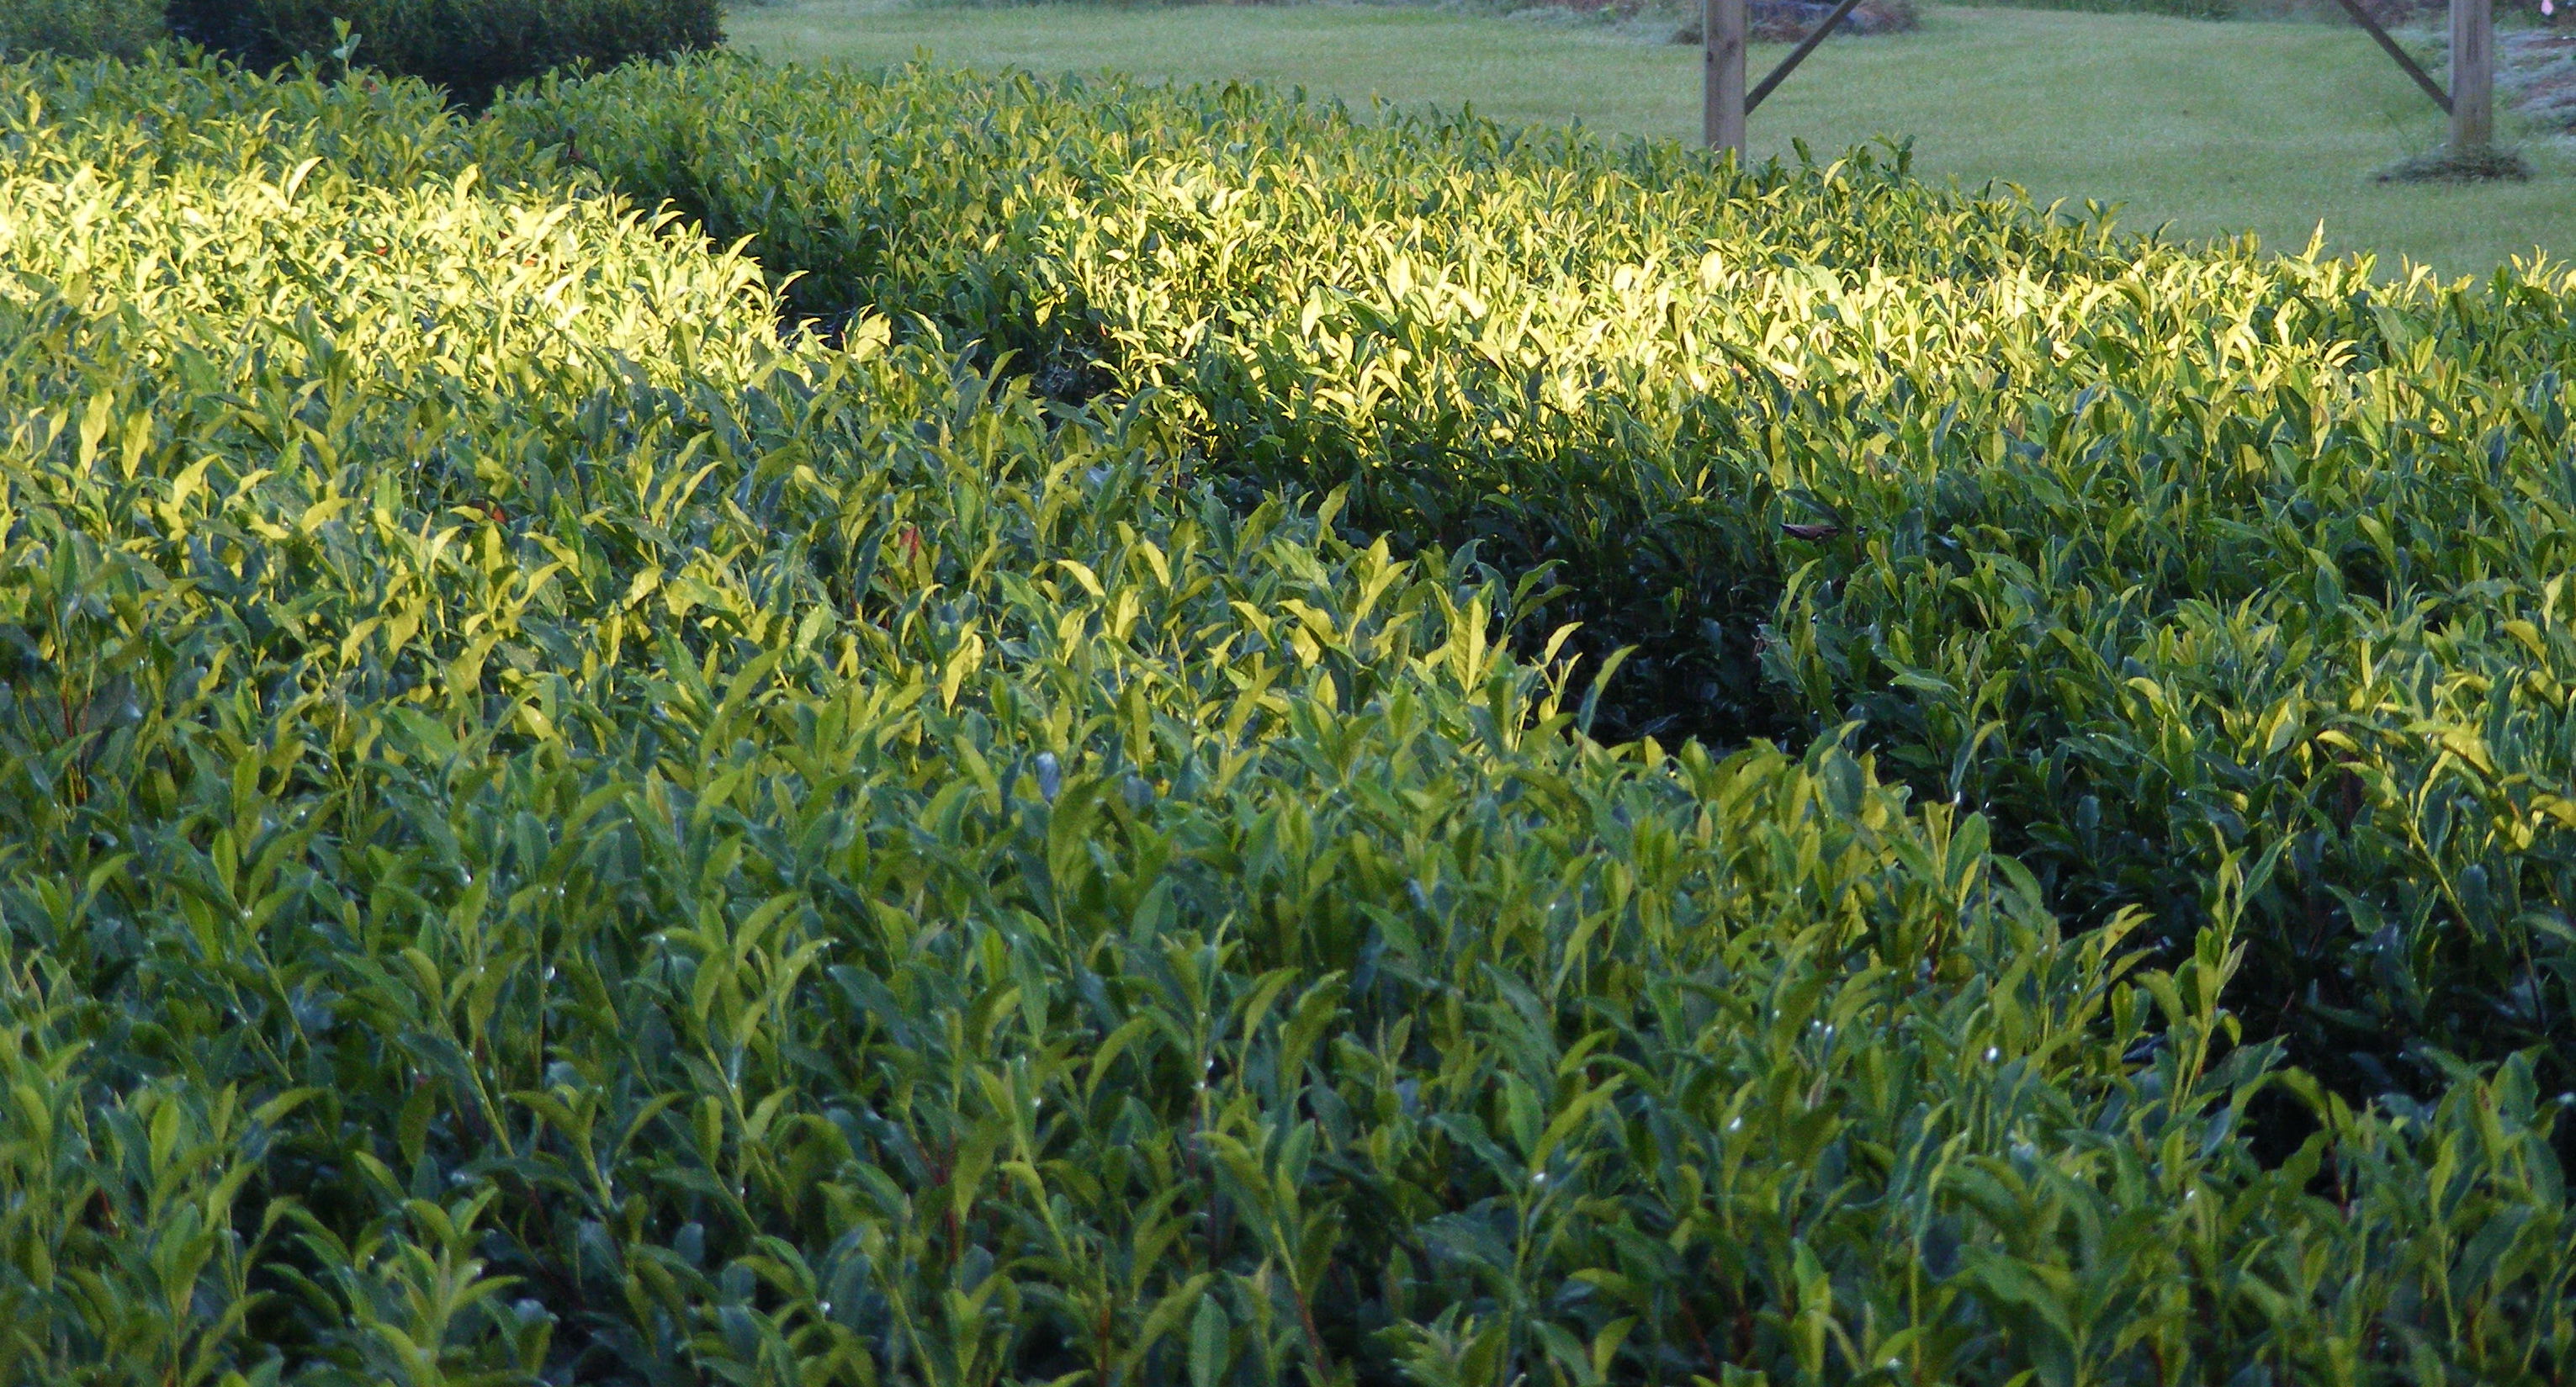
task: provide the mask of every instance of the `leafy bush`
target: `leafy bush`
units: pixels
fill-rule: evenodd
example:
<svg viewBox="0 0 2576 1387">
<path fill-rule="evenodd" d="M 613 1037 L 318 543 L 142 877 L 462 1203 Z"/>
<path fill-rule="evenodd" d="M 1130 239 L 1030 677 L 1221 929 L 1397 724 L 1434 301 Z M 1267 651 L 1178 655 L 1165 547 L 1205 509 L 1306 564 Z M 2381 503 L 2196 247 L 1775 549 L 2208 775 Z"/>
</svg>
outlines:
<svg viewBox="0 0 2576 1387">
<path fill-rule="evenodd" d="M 356 61 L 388 73 L 417 77 L 444 88 L 459 102 L 479 108 L 502 87 L 563 67 L 609 68 L 630 61 L 715 48 L 724 41 L 720 0 L 171 0 L 172 27 L 182 34 L 258 66 L 273 67 L 299 57 L 323 58 L 340 48 L 336 25 L 344 22 L 359 39 Z"/>
<path fill-rule="evenodd" d="M 856 304 L 935 317 L 1022 361 L 1055 394 L 1156 390 L 1233 465 L 1265 483 L 1349 485 L 1363 520 L 1412 542 L 1481 543 L 1488 555 L 1551 560 L 1573 588 L 1555 614 L 1582 620 L 1595 656 L 1634 642 L 1617 728 L 1735 735 L 1778 727 L 1754 662 L 1751 622 L 1704 640 L 1706 622 L 1768 613 L 1778 587 L 1742 592 L 1733 581 L 1770 542 L 1760 506 L 1724 505 L 1660 474 L 1653 460 L 1693 450 L 1661 421 L 1623 418 L 1621 427 L 1667 427 L 1664 438 L 1591 435 L 1600 361 L 1667 355 L 1653 316 L 1602 319 L 1594 285 L 1623 263 L 1665 259 L 1677 228 L 1722 240 L 1752 264 L 1798 256 L 1979 280 L 2025 255 L 2101 267 L 2127 264 L 2124 248 L 2034 222 L 2016 203 L 1946 198 L 1863 156 L 1834 179 L 1775 173 L 1742 198 L 1706 173 L 1704 158 L 1666 145 L 1614 150 L 1552 130 L 1504 131 L 1481 123 L 1364 125 L 1331 108 L 1293 105 L 1252 89 L 1193 92 L 921 74 L 889 84 L 721 62 L 557 88 L 497 115 L 647 198 L 669 198 L 719 239 L 755 235 L 801 310 L 827 318 Z M 1411 305 L 1371 303 L 1362 291 L 1418 299 L 1446 320 L 1409 344 Z M 1655 288 L 1640 288 L 1639 309 L 1671 314 Z M 1702 381 L 1655 375 L 1644 386 L 1697 389 Z M 1526 325 L 1490 306 L 1531 301 Z M 1466 341 L 1490 317 L 1508 331 Z"/>
<path fill-rule="evenodd" d="M 1563 583 L 1537 629 L 1579 618 L 1595 655 L 1637 646 L 1618 726 L 1732 736 L 1852 725 L 1922 792 L 1989 811 L 2061 910 L 2089 922 L 2142 906 L 2177 946 L 2206 923 L 2218 864 L 2245 857 L 2253 958 L 2239 1001 L 2349 1092 L 2440 1088 L 2440 1049 L 2489 1061 L 2538 1044 L 2550 1083 L 2576 1082 L 2576 759 L 2576 648 L 2567 643 L 2571 484 L 2560 454 L 2570 353 L 2564 272 L 2540 266 L 2468 287 L 2374 282 L 2366 265 L 2166 248 L 1996 199 L 1937 194 L 1869 157 L 1730 177 L 1669 146 L 1620 149 L 1466 123 L 1370 127 L 1252 93 L 781 72 L 722 62 L 547 89 L 500 118 L 577 154 L 639 197 L 670 197 L 720 239 L 748 235 L 808 308 L 924 313 L 1018 356 L 1056 389 L 1134 397 L 1224 473 L 1256 486 L 1347 487 L 1356 522 Z"/>
<path fill-rule="evenodd" d="M 42 51 L 73 58 L 100 56 L 138 58 L 151 43 L 163 36 L 160 0 L 13 0 L 0 15 L 0 61 Z"/>
<path fill-rule="evenodd" d="M 1043 88 L 904 78 L 924 134 L 850 211 L 951 221 L 863 271 L 904 296 L 786 337 L 760 266 L 606 194 L 576 162 L 644 145 L 625 74 L 511 112 L 582 132 L 554 156 L 446 114 L 426 89 L 277 81 L 162 62 L 0 70 L 0 691 L 0 1094 L 0 1381 L 237 1382 L 1647 1382 L 2550 1382 L 2576 1360 L 2576 1266 L 2550 1103 L 2525 1057 L 2457 1075 L 2426 1104 L 2351 1105 L 2287 1070 L 2227 1012 L 2250 856 L 2214 868 L 2210 925 L 2155 969 L 2127 951 L 2137 913 L 2069 938 L 1979 813 L 1915 799 L 1831 737 L 1802 754 L 1593 740 L 1605 684 L 1544 611 L 1566 599 L 1441 546 L 1354 535 L 1344 501 L 1261 493 L 1188 392 L 1045 402 L 927 318 L 894 342 L 891 310 L 979 303 L 1077 264 L 1029 212 L 936 198 Z M 1715 202 L 1729 246 L 1762 245 L 1771 205 L 1883 217 L 1891 267 L 2179 262 L 1876 175 L 1732 184 L 1691 156 L 1516 142 L 1473 123 L 1373 133 L 1242 92 L 1098 106 L 1056 135 L 1115 212 L 1122 136 L 1219 163 L 1270 129 L 1317 200 L 1404 197 L 1412 157 L 1443 150 L 1622 209 Z M 1561 406 L 1554 324 L 1533 308 L 1515 365 Z M 2261 1160 L 2246 1132 L 2266 1102 L 2307 1112 L 2314 1133 Z M 1103 259 L 1195 253 L 1173 209 Z M 1772 265 L 1786 302 L 1822 292 L 1832 261 Z M 1347 495 L 1395 513 L 1365 470 Z"/>
</svg>

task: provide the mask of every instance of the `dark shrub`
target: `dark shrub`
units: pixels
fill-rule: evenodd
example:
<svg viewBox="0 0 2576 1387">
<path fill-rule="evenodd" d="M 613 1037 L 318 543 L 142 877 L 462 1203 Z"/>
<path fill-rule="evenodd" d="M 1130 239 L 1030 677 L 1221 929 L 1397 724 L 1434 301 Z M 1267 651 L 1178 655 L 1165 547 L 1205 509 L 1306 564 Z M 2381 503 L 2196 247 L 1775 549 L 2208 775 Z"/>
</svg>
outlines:
<svg viewBox="0 0 2576 1387">
<path fill-rule="evenodd" d="M 416 76 L 443 86 L 457 102 L 476 107 L 487 104 L 499 88 L 563 66 L 606 68 L 634 59 L 660 57 L 717 47 L 723 41 L 720 0 L 171 0 L 168 19 L 173 32 L 257 66 L 274 67 L 306 55 L 320 57 L 339 47 L 335 24 L 344 20 L 359 40 L 355 61 L 392 73 Z"/>
<path fill-rule="evenodd" d="M 111 56 L 132 59 L 163 32 L 155 0 L 12 0 L 0 9 L 0 58 L 46 50 L 67 57 Z"/>
</svg>

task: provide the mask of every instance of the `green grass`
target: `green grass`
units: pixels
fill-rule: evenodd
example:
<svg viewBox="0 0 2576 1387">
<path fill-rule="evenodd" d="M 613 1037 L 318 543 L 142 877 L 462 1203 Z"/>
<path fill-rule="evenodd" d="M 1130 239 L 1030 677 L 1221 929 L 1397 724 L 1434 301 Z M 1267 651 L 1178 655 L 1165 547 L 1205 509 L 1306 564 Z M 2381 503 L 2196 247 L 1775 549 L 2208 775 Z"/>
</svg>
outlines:
<svg viewBox="0 0 2576 1387">
<path fill-rule="evenodd" d="M 2298 250 L 2322 220 L 2329 248 L 2416 260 L 2448 273 L 2477 273 L 2534 248 L 2576 256 L 2576 185 L 2563 154 L 2540 149 L 2534 182 L 2507 187 L 2383 186 L 2374 170 L 2439 142 L 2440 116 L 2360 34 L 2347 28 L 2299 24 L 2213 24 L 2164 18 L 1943 7 L 1913 36 L 1828 45 L 1753 118 L 1754 153 L 1786 153 L 1796 137 L 1822 153 L 1888 133 L 1914 136 L 1918 170 L 1972 184 L 2007 179 L 2041 197 L 2125 202 L 2122 224 L 2198 237 L 2251 230 L 2270 247 Z M 1041 71 L 1118 69 L 1158 79 L 1258 79 L 1360 102 L 1372 98 L 1473 108 L 1507 122 L 1578 120 L 1603 131 L 1689 138 L 1697 131 L 1697 51 L 1603 31 L 1403 10 L 1331 6 L 1110 10 L 1089 8 L 887 9 L 881 0 L 808 0 L 733 14 L 734 43 L 777 59 L 833 58 L 871 66 L 906 59 L 925 47 L 937 58 L 979 67 L 1017 65 Z M 1756 49 L 1757 71 L 1781 50 Z"/>
</svg>

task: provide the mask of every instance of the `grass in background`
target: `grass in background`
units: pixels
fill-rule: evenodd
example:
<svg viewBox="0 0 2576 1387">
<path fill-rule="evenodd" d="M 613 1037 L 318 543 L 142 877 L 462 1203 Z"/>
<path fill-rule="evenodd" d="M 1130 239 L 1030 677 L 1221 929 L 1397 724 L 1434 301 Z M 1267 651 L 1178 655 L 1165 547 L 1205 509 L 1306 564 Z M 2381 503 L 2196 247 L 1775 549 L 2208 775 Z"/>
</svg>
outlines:
<svg viewBox="0 0 2576 1387">
<path fill-rule="evenodd" d="M 2122 224 L 2200 237 L 2251 230 L 2276 249 L 2298 250 L 2322 220 L 2329 248 L 2425 262 L 2448 274 L 2477 273 L 2535 248 L 2576 257 L 2576 186 L 2563 153 L 2541 148 L 2532 184 L 2476 187 L 2376 185 L 2374 170 L 2439 142 L 2442 118 L 2356 29 L 2323 25 L 2206 23 L 2158 17 L 1945 7 L 1928 9 L 1921 33 L 1827 45 L 1753 117 L 1754 154 L 1786 154 L 1794 137 L 1823 154 L 1888 133 L 1915 137 L 1917 169 L 1932 178 L 2016 181 L 2040 197 L 2125 202 Z M 1613 133 L 1695 138 L 1698 119 L 1697 51 L 1600 30 L 1411 10 L 1323 6 L 1108 10 L 1085 7 L 895 9 L 879 0 L 800 0 L 731 14 L 733 43 L 773 58 L 889 64 L 926 49 L 945 62 L 1049 71 L 1115 69 L 1171 80 L 1255 79 L 1365 103 L 1370 97 L 1475 109 L 1507 121 L 1577 121 Z M 1763 46 L 1752 55 L 1757 73 L 1782 50 Z"/>
</svg>

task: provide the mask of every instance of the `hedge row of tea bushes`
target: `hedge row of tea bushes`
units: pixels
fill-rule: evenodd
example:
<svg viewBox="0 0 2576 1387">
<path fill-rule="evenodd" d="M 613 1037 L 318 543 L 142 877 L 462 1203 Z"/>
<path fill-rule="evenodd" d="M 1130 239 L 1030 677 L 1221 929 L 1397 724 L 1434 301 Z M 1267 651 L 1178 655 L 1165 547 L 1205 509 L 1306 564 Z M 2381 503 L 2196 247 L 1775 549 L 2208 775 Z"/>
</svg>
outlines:
<svg viewBox="0 0 2576 1387">
<path fill-rule="evenodd" d="M 1913 278 L 1980 282 L 2027 258 L 2115 273 L 2128 249 L 2093 236 L 2053 234 L 2013 204 L 1949 198 L 1862 160 L 1852 178 L 1782 178 L 1742 198 L 1672 145 L 1613 149 L 1561 130 L 1508 131 L 1479 122 L 1381 127 L 1252 88 L 1173 90 L 917 72 L 895 81 L 720 63 L 630 69 L 604 81 L 550 87 L 498 114 L 502 123 L 643 196 L 668 200 L 719 239 L 751 235 L 799 311 L 826 320 L 854 305 L 951 324 L 1061 397 L 1159 392 L 1188 436 L 1258 483 L 1352 485 L 1358 514 L 1415 542 L 1478 540 L 1489 553 L 1552 559 L 1599 651 L 1641 642 L 1617 704 L 1622 730 L 1735 732 L 1765 720 L 1770 700 L 1747 661 L 1749 628 L 1702 639 L 1709 619 L 1769 610 L 1776 594 L 1737 592 L 1731 582 L 1771 533 L 1757 508 L 1718 505 L 1688 450 L 1705 440 L 1643 415 L 1609 435 L 1590 406 L 1661 388 L 1683 405 L 1741 368 L 1691 315 L 1711 237 L 1746 267 L 1877 265 Z M 1733 429 L 1733 412 L 1711 409 L 1698 430 Z"/>
<path fill-rule="evenodd" d="M 790 336 L 763 267 L 604 191 L 570 149 L 546 156 L 407 83 L 326 86 L 163 64 L 0 70 L 0 950 L 0 1381 L 82 1383 L 729 1383 L 2552 1382 L 2576 1362 L 2576 1273 L 2551 1093 L 2515 1058 L 2399 1112 L 2346 1102 L 2286 1069 L 2229 1008 L 2251 937 L 2229 900 L 2162 968 L 2135 959 L 2141 916 L 2069 935 L 1982 815 L 1912 796 L 1830 738 L 1803 755 L 1585 738 L 1616 683 L 1529 624 L 1571 599 L 1421 540 L 1354 539 L 1353 506 L 1406 518 L 1394 488 L 1354 467 L 1353 501 L 1269 494 L 1210 464 L 1189 394 L 1050 403 L 932 322 L 861 313 Z M 2035 219 L 1887 184 L 1888 194 L 2011 243 L 2055 243 Z M 2246 1132 L 2266 1104 L 2310 1113 L 2315 1134 L 2259 1158 Z M 1867 204 L 1849 185 L 1804 173 L 1761 196 Z M 2242 852 L 2214 878 L 2252 900 Z"/>
<path fill-rule="evenodd" d="M 1565 586 L 1531 633 L 1579 618 L 1588 654 L 1636 646 L 1609 706 L 1616 732 L 1851 736 L 1925 795 L 1986 812 L 2068 919 L 2093 924 L 2135 906 L 2177 947 L 2207 918 L 2223 862 L 2242 859 L 2248 967 L 2230 1001 L 2348 1093 L 2438 1092 L 2456 1055 L 2484 1064 L 2533 1047 L 2550 1085 L 2576 1083 L 2576 566 L 2576 461 L 2567 440 L 2568 276 L 2525 266 L 2480 287 L 2372 278 L 2365 264 L 2174 248 L 1909 180 L 1899 155 L 1723 179 L 1686 151 L 1463 123 L 1373 125 L 1252 90 L 1168 90 L 912 72 L 883 79 L 718 64 L 638 69 L 530 95 L 500 117 L 642 198 L 670 198 L 720 240 L 745 235 L 804 310 L 920 314 L 1033 368 L 1041 388 L 1135 400 L 1182 450 L 1253 487 L 1346 487 L 1359 528 L 1455 547 Z"/>
</svg>

